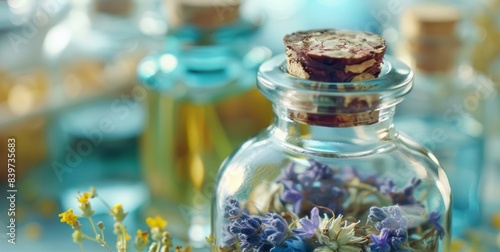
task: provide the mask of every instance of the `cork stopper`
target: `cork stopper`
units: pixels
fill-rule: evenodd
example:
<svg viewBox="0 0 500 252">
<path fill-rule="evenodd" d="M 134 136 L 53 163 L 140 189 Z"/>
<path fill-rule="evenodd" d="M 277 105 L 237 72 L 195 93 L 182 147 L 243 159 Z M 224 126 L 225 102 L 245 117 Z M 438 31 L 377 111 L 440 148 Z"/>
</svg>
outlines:
<svg viewBox="0 0 500 252">
<path fill-rule="evenodd" d="M 299 78 L 327 82 L 355 82 L 373 79 L 378 77 L 381 71 L 383 57 L 386 49 L 386 44 L 383 38 L 371 33 L 357 31 L 335 30 L 312 30 L 293 33 L 285 36 L 284 41 L 286 48 L 287 70 L 289 74 Z M 316 125 L 336 127 L 346 127 L 371 124 L 379 121 L 379 113 L 377 109 L 379 102 L 379 95 L 349 95 L 341 96 L 343 91 L 348 92 L 361 90 L 363 86 L 358 86 L 349 86 L 351 89 L 339 90 L 339 96 L 332 100 L 332 111 L 325 112 L 320 109 L 315 113 L 300 111 L 289 111 L 289 117 L 298 122 Z M 319 99 L 331 99 L 322 96 L 318 93 Z"/>
<path fill-rule="evenodd" d="M 102 13 L 115 16 L 126 16 L 130 15 L 133 10 L 134 6 L 133 0 L 93 0 L 93 6 L 94 10 L 98 13 Z"/>
<path fill-rule="evenodd" d="M 170 27 L 175 28 L 173 29 L 183 26 L 194 26 L 201 29 L 207 29 L 211 30 L 220 27 L 228 25 L 238 20 L 239 16 L 240 0 L 164 0 L 169 23 Z"/>
<path fill-rule="evenodd" d="M 450 5 L 438 4 L 421 4 L 409 8 L 403 12 L 401 23 L 401 28 L 405 41 L 403 46 L 403 50 L 408 51 L 412 57 L 416 68 L 425 71 L 445 71 L 453 67 L 457 51 L 460 45 L 459 39 L 456 36 L 456 27 L 461 18 L 458 9 Z"/>
<path fill-rule="evenodd" d="M 285 36 L 284 41 L 286 47 L 287 67 L 289 74 L 293 75 L 300 78 L 319 81 L 336 82 L 341 82 L 358 81 L 376 78 L 380 72 L 382 59 L 386 49 L 386 45 L 384 39 L 377 35 L 371 33 L 341 30 L 312 30 L 293 33 Z"/>
<path fill-rule="evenodd" d="M 458 9 L 450 5 L 440 4 L 420 4 L 411 7 L 405 10 L 402 15 L 401 26 L 402 24 L 402 32 L 405 37 L 410 38 L 425 36 L 426 37 L 454 37 L 456 25 L 460 21 L 461 17 Z"/>
</svg>

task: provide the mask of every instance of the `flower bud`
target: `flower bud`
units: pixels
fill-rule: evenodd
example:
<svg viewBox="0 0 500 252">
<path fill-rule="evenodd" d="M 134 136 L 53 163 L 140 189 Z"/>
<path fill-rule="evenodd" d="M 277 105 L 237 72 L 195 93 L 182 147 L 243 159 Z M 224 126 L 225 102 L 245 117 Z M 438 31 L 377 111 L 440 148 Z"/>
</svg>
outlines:
<svg viewBox="0 0 500 252">
<path fill-rule="evenodd" d="M 100 221 L 97 223 L 97 227 L 101 230 L 104 230 L 104 225 L 102 221 Z"/>
<path fill-rule="evenodd" d="M 75 230 L 72 235 L 73 241 L 78 244 L 83 242 L 84 238 L 83 234 L 78 230 Z"/>
</svg>

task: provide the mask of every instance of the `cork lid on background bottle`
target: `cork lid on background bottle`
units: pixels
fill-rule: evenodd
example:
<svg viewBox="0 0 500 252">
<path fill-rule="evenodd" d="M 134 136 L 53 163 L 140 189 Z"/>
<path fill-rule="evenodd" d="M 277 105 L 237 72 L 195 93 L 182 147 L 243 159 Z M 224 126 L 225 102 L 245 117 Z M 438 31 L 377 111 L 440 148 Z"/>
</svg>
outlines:
<svg viewBox="0 0 500 252">
<path fill-rule="evenodd" d="M 133 0 L 94 0 L 93 3 L 93 8 L 96 12 L 110 15 L 115 16 L 127 16 L 132 14 L 134 8 L 134 4 Z"/>
<path fill-rule="evenodd" d="M 451 5 L 439 4 L 421 4 L 412 6 L 404 11 L 401 16 L 401 31 L 404 41 L 402 48 L 411 56 L 414 67 L 420 70 L 427 71 L 445 71 L 451 69 L 455 63 L 455 59 L 460 45 L 460 42 L 456 32 L 457 26 L 461 19 L 461 15 L 457 8 Z"/>
<path fill-rule="evenodd" d="M 184 26 L 193 26 L 200 29 L 211 30 L 233 23 L 239 19 L 240 0 L 165 0 L 165 10 L 169 23 L 169 27 L 175 29 Z"/>
</svg>

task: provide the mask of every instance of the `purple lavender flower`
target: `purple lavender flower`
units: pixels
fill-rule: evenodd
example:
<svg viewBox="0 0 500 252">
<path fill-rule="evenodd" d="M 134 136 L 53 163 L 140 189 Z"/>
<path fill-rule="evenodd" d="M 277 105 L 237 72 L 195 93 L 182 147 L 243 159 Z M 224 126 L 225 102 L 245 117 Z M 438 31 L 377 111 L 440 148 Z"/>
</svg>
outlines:
<svg viewBox="0 0 500 252">
<path fill-rule="evenodd" d="M 414 192 L 417 187 L 421 184 L 421 180 L 416 178 L 412 178 L 404 188 L 402 189 L 397 188 L 393 180 L 389 179 L 385 180 L 382 184 L 379 189 L 382 194 L 390 196 L 392 200 L 393 204 L 406 205 L 421 204 L 414 196 Z"/>
<path fill-rule="evenodd" d="M 294 163 L 290 164 L 283 172 L 279 182 L 284 185 L 284 190 L 281 196 L 282 203 L 292 204 L 294 213 L 301 215 L 304 211 L 308 211 L 315 205 L 323 206 L 330 209 L 336 213 L 341 214 L 345 211 L 342 205 L 348 195 L 345 186 L 345 182 L 342 177 L 336 177 L 334 169 L 329 166 L 313 160 L 309 160 L 310 166 L 306 168 L 304 172 L 300 173 L 296 172 Z"/>
<path fill-rule="evenodd" d="M 408 219 L 404 214 L 399 206 L 395 205 L 396 206 L 382 207 L 383 208 L 375 207 L 370 207 L 370 215 L 369 213 L 368 218 L 371 222 L 375 223 L 375 227 L 380 231 L 385 228 L 392 230 L 399 229 L 406 229 L 408 224 Z"/>
<path fill-rule="evenodd" d="M 283 181 L 284 189 L 284 190 L 281 196 L 281 200 L 285 202 L 293 204 L 293 211 L 296 213 L 300 213 L 302 206 L 302 198 L 303 200 L 302 192 L 297 189 L 297 185 L 292 181 Z"/>
<path fill-rule="evenodd" d="M 440 220 L 441 216 L 438 211 L 434 211 L 430 213 L 428 221 L 430 223 L 433 225 L 438 235 L 441 239 L 444 237 L 445 231 L 441 224 L 440 225 Z"/>
<path fill-rule="evenodd" d="M 372 252 L 389 252 L 391 251 L 391 247 L 389 244 L 389 232 L 388 232 L 385 230 L 383 230 L 378 236 L 372 234 L 371 237 L 373 244 L 370 245 L 370 248 Z"/>
<path fill-rule="evenodd" d="M 288 225 L 286 221 L 279 215 L 270 213 L 265 216 L 252 216 L 242 209 L 238 201 L 232 198 L 226 199 L 225 214 L 229 221 L 224 239 L 227 245 L 232 244 L 237 240 L 233 238 L 236 237 L 243 252 L 252 251 L 268 251 L 272 248 L 283 243 L 287 235 Z"/>
<path fill-rule="evenodd" d="M 237 236 L 240 242 L 240 245 L 243 251 L 254 251 L 255 248 L 258 251 L 268 251 L 266 250 L 260 250 L 259 248 L 268 247 L 263 245 L 268 245 L 272 247 L 271 243 L 267 242 L 267 240 L 262 238 L 263 230 L 262 220 L 257 216 L 251 216 L 244 214 L 238 218 L 230 222 L 229 227 L 229 232 L 234 235 Z"/>
<path fill-rule="evenodd" d="M 375 224 L 376 229 L 380 231 L 379 236 L 372 236 L 372 241 L 375 242 L 369 246 L 379 250 L 373 250 L 376 251 L 406 251 L 403 247 L 408 238 L 407 228 L 408 224 L 408 219 L 399 206 L 395 205 L 396 206 L 382 207 L 383 208 L 375 207 L 370 208 L 370 213 L 367 219 Z M 390 248 L 390 250 L 383 250 L 387 248 L 387 244 Z"/>
<path fill-rule="evenodd" d="M 392 232 L 387 229 L 383 229 L 379 235 L 371 235 L 372 242 L 374 243 L 369 245 L 372 252 L 408 252 L 407 249 L 402 248 L 402 244 L 406 241 L 407 237 L 406 233 Z"/>
<path fill-rule="evenodd" d="M 302 239 L 305 239 L 310 238 L 314 236 L 315 232 L 319 227 L 320 221 L 319 211 L 315 206 L 311 211 L 310 218 L 305 217 L 300 219 L 299 222 L 300 223 L 302 227 L 300 228 L 293 229 L 292 232 Z"/>
</svg>

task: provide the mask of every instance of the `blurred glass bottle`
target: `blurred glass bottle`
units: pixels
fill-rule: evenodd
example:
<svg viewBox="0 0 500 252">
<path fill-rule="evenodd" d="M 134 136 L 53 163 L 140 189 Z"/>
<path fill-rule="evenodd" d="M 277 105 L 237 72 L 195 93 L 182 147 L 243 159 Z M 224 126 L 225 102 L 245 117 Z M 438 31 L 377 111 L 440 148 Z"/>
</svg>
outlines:
<svg viewBox="0 0 500 252">
<path fill-rule="evenodd" d="M 63 104 L 70 104 L 79 100 L 121 88 L 128 85 L 133 84 L 135 69 L 139 60 L 150 50 L 159 48 L 161 44 L 155 35 L 160 36 L 166 27 L 151 14 L 156 7 L 158 1 L 152 0 L 141 1 L 135 0 L 71 0 L 71 8 L 66 17 L 49 31 L 44 41 L 43 50 L 44 58 L 47 63 L 52 82 L 49 99 L 54 107 Z"/>
<path fill-rule="evenodd" d="M 491 223 L 491 217 L 496 214 L 500 214 L 500 197 L 496 194 L 500 189 L 499 181 L 500 179 L 500 157 L 497 152 L 500 147 L 500 43 L 500 1 L 494 0 L 482 0 L 479 11 L 475 12 L 474 20 L 478 34 L 476 43 L 473 49 L 473 53 L 471 56 L 474 68 L 487 75 L 494 81 L 496 90 L 492 94 L 494 97 L 494 102 L 488 106 L 488 124 L 487 130 L 488 134 L 487 147 L 487 168 L 484 174 L 482 183 L 483 187 L 484 205 L 484 209 L 483 213 L 486 223 Z"/>
<path fill-rule="evenodd" d="M 147 90 L 147 125 L 143 135 L 141 152 L 143 168 L 152 197 L 149 215 L 159 213 L 163 215 L 172 223 L 170 230 L 179 238 L 189 240 L 195 245 L 205 243 L 205 237 L 209 234 L 210 210 L 209 202 L 212 195 L 213 183 L 219 167 L 227 155 L 244 140 L 265 127 L 272 119 L 270 104 L 258 91 L 255 86 L 257 67 L 272 54 L 266 47 L 252 45 L 250 39 L 260 25 L 257 19 L 240 17 L 240 1 L 184 1 L 168 1 L 167 7 L 168 12 L 169 30 L 166 42 L 167 48 L 162 54 L 153 54 L 143 59 L 138 68 L 138 75 Z"/>
<path fill-rule="evenodd" d="M 483 7 L 476 13 L 474 21 L 479 31 L 479 40 L 473 51 L 472 58 L 474 67 L 479 71 L 488 75 L 497 82 L 500 82 L 500 43 L 497 42 L 500 41 L 500 2 L 495 0 L 484 0 Z"/>
<path fill-rule="evenodd" d="M 59 190 L 57 197 L 61 197 L 63 206 L 71 207 L 75 204 L 74 197 L 76 191 L 86 191 L 91 184 L 100 191 L 109 193 L 113 201 L 124 195 L 130 196 L 123 203 L 123 207 L 130 213 L 128 219 L 133 220 L 133 212 L 141 207 L 147 199 L 147 193 L 141 179 L 138 161 L 138 137 L 143 128 L 144 110 L 140 103 L 140 97 L 134 95 L 137 85 L 135 70 L 139 61 L 147 52 L 161 47 L 163 41 L 158 38 L 161 34 L 162 26 L 159 11 L 156 20 L 153 12 L 158 1 L 118 0 L 72 0 L 70 9 L 66 17 L 49 31 L 43 44 L 43 55 L 46 62 L 50 78 L 47 116 L 50 120 L 50 126 L 48 130 L 50 165 L 55 174 L 51 179 L 57 178 Z M 107 213 L 108 209 L 102 207 L 98 213 Z M 164 21 L 163 30 L 167 27 Z"/>
<path fill-rule="evenodd" d="M 401 30 L 405 37 L 405 41 L 399 49 L 399 54 L 412 65 L 415 71 L 415 80 L 414 89 L 405 101 L 401 103 L 397 110 L 395 124 L 404 132 L 411 132 L 411 136 L 429 148 L 437 157 L 448 176 L 452 190 L 453 205 L 452 220 L 453 231 L 455 236 L 460 236 L 467 227 L 481 225 L 480 198 L 478 187 L 484 164 L 484 132 L 485 106 L 492 90 L 491 82 L 483 76 L 474 72 L 472 67 L 460 61 L 461 42 L 456 35 L 456 27 L 461 17 L 457 9 L 448 5 L 426 4 L 413 6 L 405 11 L 402 16 Z"/>
</svg>

